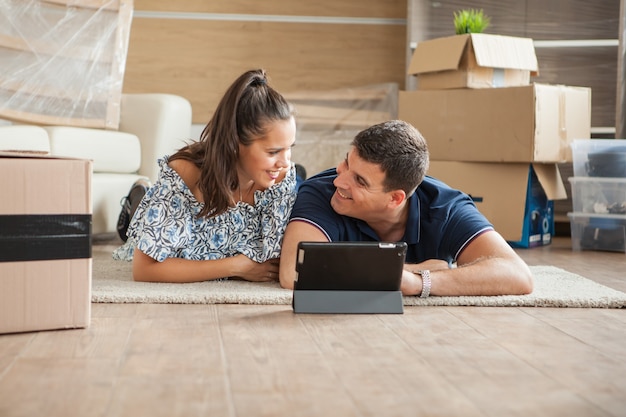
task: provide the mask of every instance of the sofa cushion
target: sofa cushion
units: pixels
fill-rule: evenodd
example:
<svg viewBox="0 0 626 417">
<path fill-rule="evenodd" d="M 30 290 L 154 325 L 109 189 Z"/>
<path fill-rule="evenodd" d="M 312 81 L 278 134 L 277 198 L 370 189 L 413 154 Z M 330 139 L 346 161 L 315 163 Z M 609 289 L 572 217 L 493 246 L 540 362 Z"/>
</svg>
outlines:
<svg viewBox="0 0 626 417">
<path fill-rule="evenodd" d="M 0 127 L 0 151 L 25 152 L 31 153 L 46 154 L 50 153 L 50 146 L 47 131 L 41 127 L 30 125 L 5 125 Z"/>
<path fill-rule="evenodd" d="M 66 156 L 93 160 L 94 172 L 125 173 L 136 173 L 139 169 L 141 161 L 141 152 L 139 139 L 135 135 L 123 132 L 95 129 L 64 126 L 47 126 L 43 128 L 48 132 L 50 147 L 52 155 Z"/>
</svg>

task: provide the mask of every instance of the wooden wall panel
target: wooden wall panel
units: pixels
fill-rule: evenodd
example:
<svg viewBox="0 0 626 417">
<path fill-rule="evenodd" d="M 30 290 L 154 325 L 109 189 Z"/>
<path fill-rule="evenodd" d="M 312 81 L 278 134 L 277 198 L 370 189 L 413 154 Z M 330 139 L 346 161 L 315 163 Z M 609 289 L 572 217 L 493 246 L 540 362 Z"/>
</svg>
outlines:
<svg viewBox="0 0 626 417">
<path fill-rule="evenodd" d="M 407 0 L 326 0 L 310 1 L 276 0 L 263 1 L 255 0 L 186 0 L 182 1 L 162 0 L 135 0 L 135 10 L 145 11 L 190 12 L 197 13 L 218 13 L 251 14 L 282 15 L 361 17 L 382 18 L 406 18 Z"/>
<path fill-rule="evenodd" d="M 194 123 L 205 124 L 227 86 L 244 70 L 263 67 L 268 71 L 273 85 L 281 92 L 330 90 L 384 83 L 398 83 L 400 88 L 404 88 L 406 35 L 406 0 L 379 0 L 339 2 L 324 0 L 314 5 L 283 0 L 268 2 L 262 8 L 257 1 L 215 2 L 191 1 L 180 2 L 148 1 L 135 1 L 135 15 L 132 25 L 124 84 L 124 93 L 154 92 L 172 93 L 186 97 L 192 103 Z M 201 13 L 253 13 L 288 16 L 310 16 L 313 22 L 268 21 L 260 14 L 259 21 L 237 20 L 230 15 L 221 20 L 219 15 L 208 18 Z M 346 17 L 346 23 L 333 23 L 322 17 L 315 21 L 314 13 Z M 375 19 L 374 23 L 349 20 L 363 17 Z M 141 11 L 155 13 L 147 15 Z"/>
</svg>

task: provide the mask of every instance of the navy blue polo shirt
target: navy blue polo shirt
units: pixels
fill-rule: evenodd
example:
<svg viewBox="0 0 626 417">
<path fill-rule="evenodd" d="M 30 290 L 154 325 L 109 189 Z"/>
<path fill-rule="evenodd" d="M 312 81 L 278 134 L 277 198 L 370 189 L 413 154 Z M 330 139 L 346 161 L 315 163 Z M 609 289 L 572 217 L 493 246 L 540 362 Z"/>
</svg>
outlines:
<svg viewBox="0 0 626 417">
<path fill-rule="evenodd" d="M 493 226 L 488 221 L 478 210 L 469 196 L 448 186 L 442 182 L 431 177 L 426 177 L 416 191 L 409 199 L 409 215 L 403 240 L 408 246 L 406 263 L 416 263 L 431 259 L 437 259 L 454 262 L 464 247 L 475 237 L 487 230 L 493 230 Z M 304 181 L 300 187 L 297 198 L 291 213 L 290 220 L 305 221 L 315 226 L 325 234 L 329 241 L 379 241 L 380 239 L 367 223 L 361 220 L 337 214 L 330 205 L 330 200 L 336 189 L 333 182 L 337 175 L 334 168 L 320 173 Z"/>
</svg>

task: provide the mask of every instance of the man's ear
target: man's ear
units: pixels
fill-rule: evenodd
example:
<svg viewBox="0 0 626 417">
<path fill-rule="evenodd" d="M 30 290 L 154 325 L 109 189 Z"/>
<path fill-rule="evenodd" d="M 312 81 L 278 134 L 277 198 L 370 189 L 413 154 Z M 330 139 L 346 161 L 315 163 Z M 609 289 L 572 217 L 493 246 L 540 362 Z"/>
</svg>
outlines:
<svg viewBox="0 0 626 417">
<path fill-rule="evenodd" d="M 407 198 L 406 194 L 403 190 L 399 189 L 395 190 L 390 193 L 391 198 L 390 203 L 396 207 L 403 203 Z"/>
</svg>

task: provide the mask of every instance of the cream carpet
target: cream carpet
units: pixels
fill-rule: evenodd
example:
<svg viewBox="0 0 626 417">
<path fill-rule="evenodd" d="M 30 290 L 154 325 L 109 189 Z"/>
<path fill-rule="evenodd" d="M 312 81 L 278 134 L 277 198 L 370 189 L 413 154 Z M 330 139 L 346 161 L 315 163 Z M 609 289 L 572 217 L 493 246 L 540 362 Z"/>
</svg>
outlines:
<svg viewBox="0 0 626 417">
<path fill-rule="evenodd" d="M 133 282 L 131 272 L 131 263 L 113 260 L 110 255 L 110 251 L 94 246 L 93 261 L 92 303 L 166 303 L 189 304 L 237 304 L 292 305 L 292 291 L 283 289 L 276 283 L 254 283 L 235 280 L 213 281 L 185 284 L 148 283 Z M 493 296 L 431 297 L 424 299 L 417 297 L 404 297 L 404 306 L 478 306 L 523 307 L 570 307 L 621 308 L 626 307 L 626 294 L 559 268 L 548 266 L 532 266 L 532 271 L 535 278 L 535 288 L 532 294 L 521 296 Z"/>
</svg>

